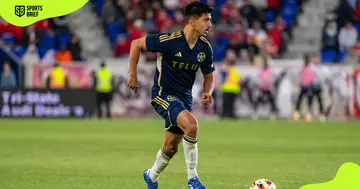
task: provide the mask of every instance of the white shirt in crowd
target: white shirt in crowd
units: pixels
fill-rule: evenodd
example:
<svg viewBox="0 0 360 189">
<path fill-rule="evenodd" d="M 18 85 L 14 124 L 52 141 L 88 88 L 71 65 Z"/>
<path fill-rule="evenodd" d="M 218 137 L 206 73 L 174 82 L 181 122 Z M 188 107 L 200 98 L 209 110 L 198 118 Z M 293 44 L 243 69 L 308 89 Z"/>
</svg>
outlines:
<svg viewBox="0 0 360 189">
<path fill-rule="evenodd" d="M 356 43 L 357 41 L 358 33 L 356 29 L 357 28 L 351 27 L 353 28 L 342 27 L 344 28 L 341 28 L 339 36 L 339 40 L 340 48 L 343 49 L 345 48 L 346 49 L 352 48 Z"/>
</svg>

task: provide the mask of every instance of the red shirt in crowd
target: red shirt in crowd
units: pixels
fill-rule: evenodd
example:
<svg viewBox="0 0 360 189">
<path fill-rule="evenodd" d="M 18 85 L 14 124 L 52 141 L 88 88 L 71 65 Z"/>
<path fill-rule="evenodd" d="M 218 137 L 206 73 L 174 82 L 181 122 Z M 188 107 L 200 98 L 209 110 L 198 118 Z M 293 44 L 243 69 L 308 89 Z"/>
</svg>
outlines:
<svg viewBox="0 0 360 189">
<path fill-rule="evenodd" d="M 276 8 L 280 7 L 280 0 L 267 0 L 268 9 L 269 8 Z"/>
</svg>

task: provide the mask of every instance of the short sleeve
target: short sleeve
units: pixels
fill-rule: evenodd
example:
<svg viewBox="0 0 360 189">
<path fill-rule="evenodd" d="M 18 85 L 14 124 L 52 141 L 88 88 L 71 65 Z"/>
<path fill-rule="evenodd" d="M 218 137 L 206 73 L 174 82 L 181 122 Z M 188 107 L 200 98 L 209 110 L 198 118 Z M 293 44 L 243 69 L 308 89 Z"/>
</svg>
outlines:
<svg viewBox="0 0 360 189">
<path fill-rule="evenodd" d="M 209 44 L 209 50 L 208 48 L 207 54 L 205 60 L 201 65 L 200 67 L 203 74 L 206 75 L 211 73 L 215 71 L 215 67 L 213 61 L 213 54 L 211 46 Z"/>
<path fill-rule="evenodd" d="M 169 35 L 165 33 L 159 33 L 161 34 L 156 34 L 148 35 L 146 38 L 146 47 L 149 51 L 156 52 L 164 52 L 168 51 L 169 47 L 169 41 L 161 40 L 163 35 Z"/>
</svg>

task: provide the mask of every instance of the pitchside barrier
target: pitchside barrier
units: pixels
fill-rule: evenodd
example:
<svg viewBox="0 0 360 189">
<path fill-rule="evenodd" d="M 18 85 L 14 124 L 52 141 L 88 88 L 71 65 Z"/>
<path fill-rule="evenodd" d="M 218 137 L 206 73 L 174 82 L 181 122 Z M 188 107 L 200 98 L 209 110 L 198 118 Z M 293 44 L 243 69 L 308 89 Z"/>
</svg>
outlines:
<svg viewBox="0 0 360 189">
<path fill-rule="evenodd" d="M 72 89 L 58 90 L 36 89 L 14 89 L 12 90 L 0 90 L 0 117 L 5 118 L 12 118 L 16 117 L 21 118 L 85 118 L 93 115 L 95 108 L 95 92 L 90 89 Z"/>
<path fill-rule="evenodd" d="M 150 98 L 151 88 L 153 84 L 153 77 L 156 67 L 156 63 L 139 63 L 138 68 L 138 75 L 140 83 L 140 87 L 137 94 L 127 88 L 127 82 L 129 66 L 127 57 L 122 59 L 106 59 L 107 66 L 111 69 L 115 79 L 114 94 L 111 106 L 113 115 L 118 116 L 135 116 L 140 117 L 157 116 L 150 103 Z M 352 65 L 322 65 L 323 90 L 322 94 L 325 108 L 329 113 L 330 117 L 337 118 L 360 117 L 360 71 L 359 67 Z M 83 107 L 84 114 L 89 115 L 94 111 L 94 103 L 95 99 L 93 95 L 87 95 L 94 93 L 89 88 L 92 84 L 91 72 L 97 69 L 101 60 L 93 60 L 85 62 L 68 64 L 62 66 L 67 70 L 70 80 L 70 89 L 56 92 L 60 98 L 58 104 L 69 104 L 73 107 L 71 115 L 75 115 L 75 109 L 79 106 Z M 303 64 L 303 60 L 283 60 L 269 62 L 274 71 L 276 76 L 284 75 L 274 92 L 280 117 L 287 118 L 293 113 L 296 99 L 299 93 L 298 74 Z M 237 68 L 241 76 L 242 81 L 248 80 L 248 89 L 243 89 L 236 99 L 235 111 L 237 116 L 242 117 L 248 117 L 254 114 L 253 106 L 249 96 L 249 89 L 252 95 L 258 95 L 255 83 L 258 77 L 259 66 L 246 65 L 239 63 Z M 209 106 L 205 107 L 201 104 L 201 95 L 203 78 L 199 72 L 192 90 L 193 94 L 193 113 L 198 116 L 214 116 L 220 113 L 222 109 L 222 95 L 219 89 L 221 79 L 219 74 L 223 68 L 223 64 L 219 63 L 216 66 L 215 79 L 216 77 L 215 96 L 215 103 Z M 51 65 L 37 64 L 33 65 L 25 65 L 25 71 L 24 83 L 27 90 L 19 90 L 23 95 L 31 89 L 43 90 Z M 257 113 L 261 116 L 268 116 L 270 108 L 268 104 L 262 104 Z M 307 110 L 307 101 L 304 100 L 302 108 L 304 112 Z M 314 113 L 318 111 L 316 100 L 314 100 Z M 4 107 L 4 99 L 9 100 L 2 96 L 1 106 Z M 16 91 L 11 91 L 11 94 L 16 93 Z"/>
</svg>

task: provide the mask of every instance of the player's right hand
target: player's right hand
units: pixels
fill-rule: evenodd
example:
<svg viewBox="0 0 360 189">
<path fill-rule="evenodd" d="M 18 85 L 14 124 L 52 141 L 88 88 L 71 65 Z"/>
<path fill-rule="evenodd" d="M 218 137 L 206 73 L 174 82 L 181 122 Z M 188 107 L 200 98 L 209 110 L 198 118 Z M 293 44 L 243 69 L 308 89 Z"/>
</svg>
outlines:
<svg viewBox="0 0 360 189">
<path fill-rule="evenodd" d="M 127 82 L 129 88 L 135 91 L 135 93 L 136 93 L 139 86 L 139 82 L 137 76 L 131 75 L 130 75 Z"/>
</svg>

